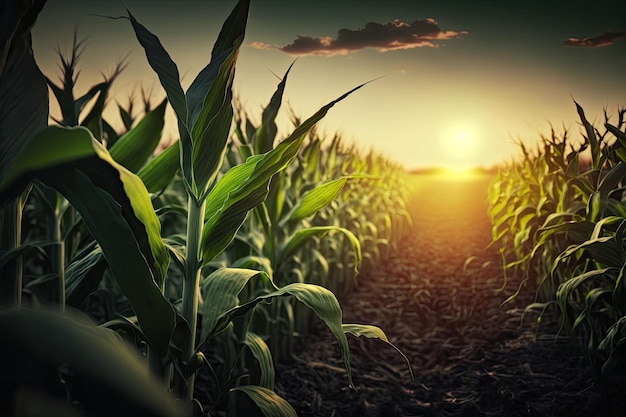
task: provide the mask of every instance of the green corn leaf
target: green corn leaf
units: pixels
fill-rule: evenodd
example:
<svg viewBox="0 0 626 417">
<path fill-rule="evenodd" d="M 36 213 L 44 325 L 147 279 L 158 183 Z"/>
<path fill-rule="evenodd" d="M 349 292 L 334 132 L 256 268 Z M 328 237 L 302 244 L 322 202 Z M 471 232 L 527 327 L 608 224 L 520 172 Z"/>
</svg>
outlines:
<svg viewBox="0 0 626 417">
<path fill-rule="evenodd" d="M 339 194 L 348 180 L 362 178 L 371 178 L 371 176 L 363 175 L 350 175 L 334 180 L 328 181 L 305 193 L 298 201 L 291 210 L 283 219 L 280 224 L 281 228 L 285 226 L 287 222 L 301 220 L 314 214 L 331 203 Z"/>
<path fill-rule="evenodd" d="M 0 193 L 20 192 L 20 186 L 16 191 L 9 186 L 16 186 L 17 180 L 21 177 L 38 170 L 65 164 L 95 155 L 94 147 L 90 140 L 91 134 L 85 129 L 67 129 L 59 127 L 48 127 L 33 138 L 35 144 L 27 146 L 15 159 L 8 172 L 0 181 Z M 27 183 L 27 179 L 21 183 Z"/>
<path fill-rule="evenodd" d="M 187 99 L 180 83 L 180 75 L 177 67 L 161 43 L 158 37 L 152 33 L 144 26 L 137 21 L 128 9 L 128 18 L 132 25 L 137 38 L 139 42 L 144 49 L 149 64 L 156 73 L 166 93 L 167 98 L 177 117 L 180 140 L 181 154 L 180 165 L 186 186 L 190 189 L 193 180 L 192 176 L 191 159 L 193 148 L 188 120 L 188 114 Z"/>
<path fill-rule="evenodd" d="M 159 144 L 164 124 L 164 117 L 167 101 L 163 100 L 157 107 L 145 115 L 137 125 L 117 140 L 109 151 L 114 160 L 125 167 L 132 172 L 136 172 L 143 166 Z"/>
<path fill-rule="evenodd" d="M 245 385 L 237 387 L 231 389 L 231 391 L 240 391 L 248 395 L 250 399 L 252 399 L 266 417 L 297 417 L 297 414 L 291 405 L 285 400 L 273 391 L 263 387 L 257 386 Z"/>
<path fill-rule="evenodd" d="M 585 137 L 589 144 L 592 156 L 592 162 L 594 168 L 600 168 L 600 157 L 601 151 L 600 144 L 596 136 L 594 128 L 588 121 L 585 116 L 583 108 L 575 101 L 574 101 L 578 114 L 585 129 L 586 133 Z"/>
<path fill-rule="evenodd" d="M 275 371 L 272 356 L 268 346 L 260 336 L 252 332 L 247 332 L 245 343 L 249 348 L 251 352 L 259 364 L 261 372 L 260 381 L 260 386 L 274 391 Z"/>
<path fill-rule="evenodd" d="M 33 56 L 30 30 L 43 6 L 45 1 L 38 0 L 33 2 L 12 2 L 14 7 L 4 6 L 0 31 L 0 178 L 4 177 L 6 170 L 12 161 L 28 143 L 36 133 L 48 125 L 48 92 L 45 79 L 37 65 Z"/>
<path fill-rule="evenodd" d="M 135 19 L 128 9 L 128 19 L 131 23 L 138 41 L 144 49 L 149 64 L 156 73 L 166 93 L 168 100 L 177 116 L 179 122 L 186 122 L 188 118 L 188 114 L 187 105 L 184 92 L 180 83 L 180 77 L 178 69 L 176 65 L 157 37 Z M 188 132 L 179 132 L 182 134 Z"/>
<path fill-rule="evenodd" d="M 160 416 L 164 417 L 179 416 L 181 412 L 174 406 L 174 400 L 163 389 L 160 383 L 152 379 L 143 361 L 130 351 L 115 332 L 95 325 L 85 316 L 48 310 L 23 309 L 0 312 L 0 334 L 12 343 L 0 343 L 0 367 L 3 371 L 3 377 L 10 381 L 17 381 L 33 369 L 45 369 L 55 373 L 59 366 L 68 367 L 94 386 L 107 393 L 107 400 L 103 401 L 102 393 L 86 392 L 81 395 L 81 404 L 94 406 L 109 415 Z M 49 382 L 43 379 L 39 388 L 45 390 Z"/>
<path fill-rule="evenodd" d="M 228 17 L 223 24 L 217 39 L 214 44 L 211 55 L 212 60 L 213 59 L 227 50 L 232 48 L 233 44 L 238 38 L 243 37 L 246 27 L 250 2 L 249 0 L 240 0 L 233 9 Z"/>
<path fill-rule="evenodd" d="M 217 322 L 219 317 L 226 312 L 239 304 L 238 295 L 252 278 L 260 276 L 267 280 L 270 278 L 266 273 L 256 270 L 233 268 L 221 268 L 209 275 L 202 283 L 202 296 L 204 301 L 199 311 L 202 316 L 202 327 L 200 333 L 200 339 L 203 340 L 207 338 Z"/>
<path fill-rule="evenodd" d="M 616 127 L 608 123 L 605 124 L 606 129 L 610 132 L 616 137 L 623 147 L 626 147 L 626 132 L 621 131 Z"/>
<path fill-rule="evenodd" d="M 285 88 L 288 75 L 294 63 L 292 63 L 287 70 L 272 96 L 268 105 L 263 111 L 262 116 L 262 124 L 255 132 L 254 139 L 255 154 L 259 154 L 267 152 L 272 149 L 276 134 L 277 134 L 277 126 L 275 120 L 282 103 L 282 99 Z"/>
<path fill-rule="evenodd" d="M 102 249 L 110 269 L 138 315 L 142 327 L 153 347 L 163 354 L 166 350 L 174 324 L 174 311 L 161 292 L 169 262 L 169 256 L 160 236 L 160 223 L 153 209 L 148 192 L 140 179 L 115 162 L 103 146 L 84 128 L 70 129 L 52 126 L 39 133 L 18 156 L 6 176 L 0 183 L 0 201 L 23 188 L 24 184 L 36 177 L 48 186 L 60 192 L 78 211 Z"/>
<path fill-rule="evenodd" d="M 350 387 L 354 388 L 351 371 L 350 360 L 350 349 L 344 332 L 342 326 L 342 311 L 336 298 L 332 292 L 320 286 L 303 283 L 294 283 L 285 286 L 276 291 L 260 296 L 249 302 L 230 310 L 221 316 L 214 327 L 209 334 L 216 334 L 225 329 L 234 318 L 243 316 L 253 309 L 259 303 L 277 297 L 291 295 L 311 309 L 327 326 L 338 342 L 342 355 Z"/>
<path fill-rule="evenodd" d="M 621 184 L 624 179 L 626 175 L 626 163 L 620 162 L 611 168 L 601 180 L 597 190 L 604 196 L 608 196 L 610 192 L 617 188 L 619 184 Z"/>
<path fill-rule="evenodd" d="M 593 193 L 589 199 L 588 203 L 587 212 L 587 220 L 593 223 L 597 222 L 604 214 L 605 211 L 608 204 L 608 201 L 606 197 L 602 196 L 601 192 L 598 191 Z"/>
<path fill-rule="evenodd" d="M 232 100 L 232 86 L 239 49 L 245 35 L 249 6 L 249 1 L 243 0 L 238 3 L 224 23 L 212 50 L 210 63 L 200 72 L 187 91 L 187 102 L 189 110 L 188 126 L 192 128 L 191 135 L 193 146 L 193 154 L 191 158 L 193 169 L 193 178 L 199 199 L 204 198 L 208 186 L 212 184 L 223 162 L 233 117 Z"/>
<path fill-rule="evenodd" d="M 191 117 L 193 151 L 192 155 L 193 177 L 198 194 L 202 199 L 208 186 L 212 184 L 223 162 L 232 122 L 233 113 L 232 102 L 232 83 L 241 40 L 239 40 L 233 49 L 225 52 L 210 63 L 199 75 L 189 89 L 187 97 Z M 208 84 L 208 90 L 197 104 L 194 99 L 199 94 L 196 90 L 201 89 L 204 84 Z M 199 103 L 201 107 L 196 111 Z"/>
<path fill-rule="evenodd" d="M 362 259 L 361 248 L 358 238 L 349 230 L 341 227 L 331 226 L 318 226 L 299 230 L 289 237 L 287 241 L 282 246 L 277 257 L 277 262 L 282 263 L 293 257 L 302 246 L 310 239 L 314 237 L 322 237 L 331 232 L 338 232 L 343 234 L 349 241 L 354 252 L 355 262 L 355 273 L 358 269 Z"/>
<path fill-rule="evenodd" d="M 144 254 L 139 250 L 135 234 L 126 221 L 117 201 L 109 194 L 98 190 L 88 177 L 79 171 L 72 182 L 66 179 L 65 186 L 58 184 L 51 184 L 68 199 L 81 215 L 94 237 L 100 245 L 109 266 L 118 284 L 126 296 L 136 313 L 141 327 L 153 348 L 161 354 L 165 354 L 174 326 L 174 309 L 164 297 L 151 272 L 150 266 L 146 261 Z M 79 187 L 90 191 L 82 192 Z"/>
<path fill-rule="evenodd" d="M 285 226 L 287 222 L 301 220 L 312 215 L 332 202 L 339 194 L 349 177 L 344 177 L 339 179 L 326 182 L 309 191 L 302 196 L 288 214 L 284 218 L 281 222 L 281 227 Z"/>
<path fill-rule="evenodd" d="M 172 180 L 180 168 L 180 141 L 176 141 L 146 164 L 137 172 L 137 176 L 143 181 L 147 189 L 151 193 L 156 193 L 162 191 Z"/>
<path fill-rule="evenodd" d="M 626 316 L 622 316 L 607 330 L 604 337 L 600 342 L 597 349 L 600 354 L 607 358 L 605 362 L 602 364 L 601 371 L 604 378 L 613 377 L 616 371 L 623 367 L 624 348 L 624 344 L 626 332 Z"/>
<path fill-rule="evenodd" d="M 591 281 L 599 280 L 611 276 L 609 277 L 617 276 L 619 272 L 619 268 L 610 267 L 601 269 L 593 270 L 571 278 L 558 286 L 555 297 L 557 304 L 563 313 L 568 316 L 569 308 L 568 310 L 569 299 L 577 288 L 582 285 Z"/>
<path fill-rule="evenodd" d="M 201 248 L 203 265 L 207 264 L 226 248 L 245 219 L 247 212 L 264 201 L 266 195 L 269 182 L 274 175 L 284 169 L 296 156 L 306 135 L 315 124 L 324 117 L 332 107 L 352 93 L 366 84 L 361 84 L 320 109 L 312 116 L 296 128 L 292 134 L 267 153 L 251 157 L 243 164 L 232 168 L 218 181 L 207 196 L 205 214 L 206 218 L 202 238 Z"/>
<path fill-rule="evenodd" d="M 402 356 L 406 363 L 412 380 L 414 380 L 414 377 L 409 359 L 404 354 L 401 350 L 388 340 L 386 335 L 383 330 L 376 326 L 371 325 L 355 324 L 343 324 L 342 326 L 344 333 L 352 334 L 357 337 L 363 337 L 377 339 L 382 341 L 388 344 L 392 347 Z"/>
<path fill-rule="evenodd" d="M 88 295 L 97 289 L 107 268 L 107 264 L 101 250 L 98 246 L 81 258 L 74 260 L 67 266 L 65 271 L 67 304 L 74 307 L 79 308 Z"/>
<path fill-rule="evenodd" d="M 88 128 L 95 137 L 101 141 L 103 140 L 101 133 L 104 133 L 101 124 L 104 123 L 102 116 L 108 97 L 108 93 L 113 81 L 111 78 L 111 80 L 107 80 L 93 88 L 97 88 L 96 99 L 90 111 L 83 119 L 79 124 Z M 82 103 L 72 103 L 73 107 L 78 107 Z M 78 112 L 74 116 L 79 117 Z"/>
</svg>

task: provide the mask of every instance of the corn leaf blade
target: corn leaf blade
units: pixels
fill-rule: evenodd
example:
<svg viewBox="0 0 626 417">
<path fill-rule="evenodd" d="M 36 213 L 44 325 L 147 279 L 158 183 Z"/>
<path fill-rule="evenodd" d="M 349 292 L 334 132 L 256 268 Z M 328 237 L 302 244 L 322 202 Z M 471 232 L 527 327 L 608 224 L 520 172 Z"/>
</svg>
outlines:
<svg viewBox="0 0 626 417">
<path fill-rule="evenodd" d="M 137 125 L 116 141 L 109 151 L 114 160 L 132 172 L 136 172 L 143 166 L 159 144 L 164 123 L 164 117 L 167 101 L 163 99 L 162 103 L 145 115 Z"/>
<path fill-rule="evenodd" d="M 263 387 L 248 385 L 236 387 L 230 391 L 240 391 L 248 395 L 249 398 L 252 399 L 266 417 L 297 417 L 297 414 L 291 405 L 285 400 L 273 391 Z"/>
<path fill-rule="evenodd" d="M 333 226 L 318 226 L 297 230 L 293 235 L 292 234 L 281 248 L 277 257 L 279 263 L 284 262 L 296 254 L 298 250 L 302 248 L 304 244 L 306 244 L 308 240 L 314 237 L 322 237 L 331 232 L 337 232 L 341 233 L 347 238 L 351 245 L 354 252 L 355 262 L 355 271 L 357 271 L 362 260 L 361 246 L 357 237 L 349 230 L 341 227 Z"/>
<path fill-rule="evenodd" d="M 143 182 L 149 193 L 157 193 L 164 189 L 172 180 L 180 168 L 180 141 L 176 141 L 142 167 L 136 174 Z"/>
<path fill-rule="evenodd" d="M 261 371 L 260 381 L 259 383 L 261 387 L 266 388 L 273 391 L 274 389 L 275 371 L 272 356 L 269 348 L 261 336 L 249 331 L 246 334 L 246 338 L 245 343 L 249 348 L 252 354 L 258 363 Z"/>
<path fill-rule="evenodd" d="M 113 401 L 104 402 L 100 405 L 113 415 L 121 413 L 129 413 L 133 415 L 149 415 L 167 417 L 179 416 L 180 412 L 174 405 L 173 399 L 165 394 L 160 384 L 151 378 L 145 366 L 138 357 L 132 354 L 115 332 L 95 325 L 84 316 L 47 310 L 16 309 L 0 312 L 0 332 L 12 343 L 0 345 L 0 361 L 3 372 L 7 372 L 10 378 L 12 372 L 17 373 L 10 380 L 18 379 L 34 365 L 45 366 L 55 370 L 59 366 L 68 366 L 101 387 L 113 396 Z"/>
<path fill-rule="evenodd" d="M 351 371 L 350 358 L 350 349 L 344 332 L 342 326 L 342 312 L 338 302 L 334 294 L 327 289 L 316 285 L 304 283 L 293 283 L 283 287 L 278 290 L 265 295 L 259 296 L 253 300 L 240 306 L 233 308 L 221 316 L 214 327 L 209 334 L 211 335 L 216 334 L 225 329 L 234 318 L 245 315 L 259 303 L 273 298 L 291 295 L 311 309 L 327 326 L 338 342 L 347 374 L 349 386 L 354 388 Z"/>
</svg>

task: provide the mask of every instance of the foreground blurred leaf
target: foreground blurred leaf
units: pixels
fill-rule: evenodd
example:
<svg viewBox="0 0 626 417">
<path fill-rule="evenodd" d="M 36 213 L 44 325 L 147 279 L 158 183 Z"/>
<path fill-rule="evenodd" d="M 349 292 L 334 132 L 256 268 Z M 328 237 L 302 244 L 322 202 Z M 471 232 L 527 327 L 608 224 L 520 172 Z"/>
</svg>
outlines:
<svg viewBox="0 0 626 417">
<path fill-rule="evenodd" d="M 69 368 L 80 376 L 84 388 L 80 396 L 81 404 L 116 415 L 153 416 L 177 416 L 181 414 L 174 406 L 173 399 L 166 394 L 162 386 L 150 377 L 146 367 L 139 358 L 130 351 L 115 332 L 94 325 L 84 316 L 53 311 L 21 309 L 0 312 L 0 329 L 3 339 L 12 342 L 0 344 L 1 384 L 17 384 L 21 381 L 39 384 L 41 389 L 48 389 L 48 380 L 37 380 L 39 373 L 32 370 L 57 372 L 59 367 Z"/>
</svg>

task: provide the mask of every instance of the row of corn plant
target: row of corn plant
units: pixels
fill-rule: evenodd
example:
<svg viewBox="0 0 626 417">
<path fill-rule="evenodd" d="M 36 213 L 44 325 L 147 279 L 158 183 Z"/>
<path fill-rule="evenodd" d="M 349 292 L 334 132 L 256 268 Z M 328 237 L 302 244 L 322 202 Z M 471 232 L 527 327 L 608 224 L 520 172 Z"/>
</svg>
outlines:
<svg viewBox="0 0 626 417">
<path fill-rule="evenodd" d="M 529 286 L 537 291 L 537 300 L 528 308 L 553 309 L 558 313 L 562 331 L 572 335 L 584 345 L 602 391 L 607 394 L 610 386 L 616 381 L 623 381 L 619 376 L 626 357 L 623 341 L 626 334 L 626 296 L 623 278 L 626 262 L 625 240 L 626 216 L 626 203 L 624 196 L 626 173 L 626 138 L 624 118 L 626 109 L 619 109 L 614 122 L 605 110 L 603 127 L 599 128 L 588 121 L 582 108 L 575 103 L 582 127 L 582 141 L 573 144 L 566 131 L 560 138 L 553 131 L 551 137 L 545 137 L 534 152 L 521 145 L 522 158 L 501 168 L 490 188 L 490 213 L 493 225 L 493 244 L 499 245 L 507 271 L 515 270 L 522 279 L 520 287 Z"/>
<path fill-rule="evenodd" d="M 314 283 L 329 289 L 339 296 L 347 296 L 352 290 L 362 259 L 366 259 L 368 270 L 379 264 L 382 250 L 397 242 L 409 219 L 405 204 L 407 189 L 405 171 L 373 152 L 363 158 L 354 148 L 346 149 L 337 135 L 327 144 L 312 128 L 295 162 L 271 180 L 268 198 L 256 210 L 240 230 L 235 242 L 225 253 L 224 262 L 241 264 L 251 262 L 263 268 L 280 285 L 295 283 Z M 237 112 L 235 135 L 227 160 L 235 162 L 272 148 L 277 134 L 275 119 L 279 112 L 290 66 L 263 112 L 260 125 L 256 126 L 242 109 Z M 306 333 L 310 319 L 309 310 L 290 300 L 268 306 L 261 319 L 254 324 L 257 331 L 268 336 L 271 349 L 280 358 L 290 358 L 293 351 L 295 336 Z M 268 291 L 268 286 L 261 284 L 255 291 Z M 293 126 L 300 125 L 300 120 L 292 114 Z"/>
<path fill-rule="evenodd" d="M 53 408 L 56 415 L 96 414 L 101 415 L 209 415 L 227 407 L 232 416 L 238 411 L 237 393 L 245 394 L 266 415 L 296 415 L 292 407 L 274 392 L 273 351 L 267 346 L 268 335 L 255 333 L 268 314 L 267 303 L 285 308 L 296 298 L 323 320 L 337 340 L 352 388 L 348 334 L 388 340 L 376 326 L 342 323 L 340 304 L 329 289 L 299 280 L 283 279 L 283 272 L 307 239 L 337 232 L 348 238 L 354 269 L 358 265 L 361 245 L 354 233 L 337 225 L 293 227 L 294 240 L 278 236 L 286 224 L 301 222 L 332 202 L 346 182 L 360 180 L 362 173 L 343 174 L 338 183 L 328 182 L 310 185 L 310 191 L 290 196 L 288 171 L 300 154 L 309 131 L 331 108 L 361 86 L 336 99 L 296 126 L 292 133 L 276 144 L 266 139 L 234 163 L 225 162 L 233 119 L 232 84 L 238 55 L 245 32 L 250 1 L 240 0 L 224 23 L 212 51 L 210 61 L 185 91 L 181 86 L 178 69 L 159 40 L 129 12 L 123 18 L 130 23 L 152 69 L 156 72 L 168 98 L 138 120 L 133 116 L 131 106 L 119 108 L 125 131 L 118 133 L 102 116 L 110 86 L 123 65 L 80 97 L 75 99 L 76 67 L 82 44 L 75 39 L 70 57 L 60 54 L 63 72 L 60 86 L 42 75 L 32 55 L 30 30 L 46 2 L 42 0 L 3 9 L 3 20 L 8 25 L 0 40 L 0 201 L 2 205 L 0 255 L 2 305 L 0 313 L 2 375 L 0 383 L 12 401 L 3 402 L 2 414 L 34 415 Z M 169 102 L 178 120 L 180 138 L 156 157 L 151 157 L 161 138 L 164 109 Z M 262 253 L 271 257 L 224 255 L 240 241 L 255 241 L 254 224 L 263 226 Z M 195 398 L 195 374 L 204 369 L 210 377 L 207 410 Z M 78 311 L 97 296 L 107 309 L 99 326 Z M 58 100 L 62 115 L 54 126 L 48 126 L 48 87 Z M 211 363 L 203 353 L 210 346 L 227 346 L 221 361 Z M 125 309 L 115 307 L 121 295 Z M 93 106 L 84 118 L 88 102 Z"/>
</svg>

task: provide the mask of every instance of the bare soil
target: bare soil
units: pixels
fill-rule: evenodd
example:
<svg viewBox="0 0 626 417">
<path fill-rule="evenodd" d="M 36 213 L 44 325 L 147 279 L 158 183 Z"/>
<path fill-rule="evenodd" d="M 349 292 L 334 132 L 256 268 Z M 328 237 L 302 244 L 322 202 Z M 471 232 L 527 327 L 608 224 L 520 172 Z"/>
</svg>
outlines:
<svg viewBox="0 0 626 417">
<path fill-rule="evenodd" d="M 345 322 L 374 324 L 382 328 L 390 340 L 409 358 L 414 376 L 413 381 L 403 358 L 390 346 L 377 340 L 349 337 L 353 353 L 352 362 L 355 390 L 349 388 L 338 347 L 329 332 L 319 323 L 313 325 L 313 331 L 300 342 L 300 347 L 292 362 L 277 365 L 276 391 L 293 405 L 300 417 L 315 416 L 593 416 L 622 415 L 621 410 L 610 412 L 604 409 L 583 352 L 565 336 L 559 335 L 556 320 L 546 316 L 537 326 L 537 314 L 529 313 L 522 318 L 523 309 L 534 299 L 534 291 L 528 287 L 512 302 L 502 304 L 517 288 L 521 278 L 512 276 L 505 285 L 498 248 L 488 248 L 491 227 L 486 213 L 488 177 L 458 180 L 438 176 L 416 176 L 414 193 L 409 205 L 414 223 L 392 255 L 379 269 L 360 275 L 358 290 L 347 299 L 341 300 Z M 464 271 L 465 259 L 475 256 Z"/>
</svg>

